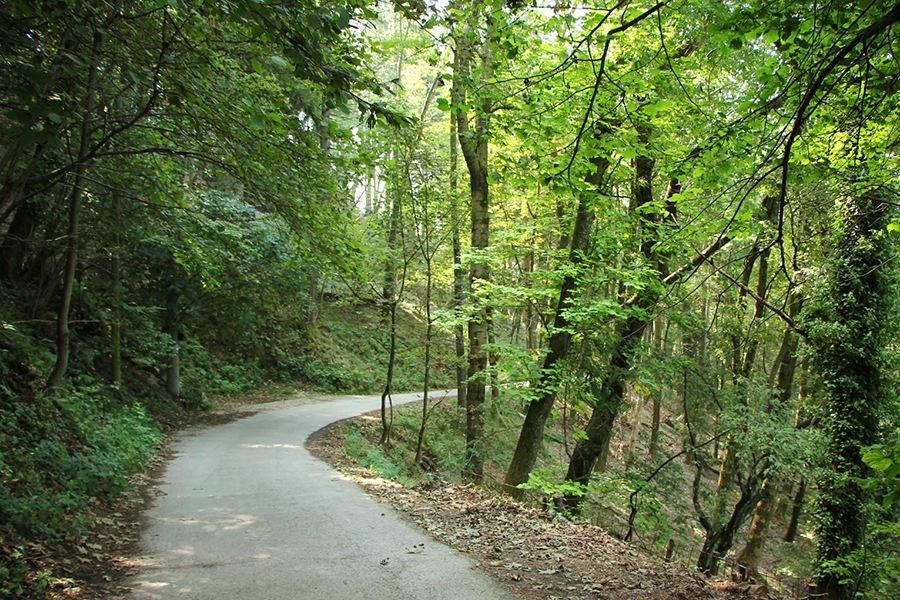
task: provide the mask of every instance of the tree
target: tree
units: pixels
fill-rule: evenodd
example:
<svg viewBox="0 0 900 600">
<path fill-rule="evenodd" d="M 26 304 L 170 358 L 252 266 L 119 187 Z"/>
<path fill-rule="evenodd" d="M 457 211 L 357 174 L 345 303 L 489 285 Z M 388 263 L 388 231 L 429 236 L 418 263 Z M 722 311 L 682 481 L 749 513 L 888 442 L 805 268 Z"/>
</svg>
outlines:
<svg viewBox="0 0 900 600">
<path fill-rule="evenodd" d="M 489 278 L 486 252 L 489 245 L 489 208 L 488 153 L 492 99 L 486 92 L 479 98 L 470 99 L 467 88 L 480 88 L 492 77 L 491 27 L 483 33 L 466 24 L 456 36 L 456 68 L 453 84 L 452 110 L 456 111 L 456 122 L 460 147 L 469 172 L 472 258 L 469 269 L 469 283 L 470 295 L 475 301 L 475 307 L 470 315 L 468 325 L 469 350 L 468 359 L 466 403 L 467 458 L 465 470 L 476 482 L 481 480 L 484 460 L 480 446 L 484 427 L 484 408 L 488 360 L 487 353 L 489 314 L 484 295 Z M 484 18 L 485 7 L 476 4 L 466 22 Z M 472 102 L 477 108 L 472 124 L 467 102 Z"/>
<path fill-rule="evenodd" d="M 594 189 L 581 193 L 570 243 L 569 265 L 560 287 L 553 325 L 548 342 L 548 352 L 543 359 L 540 372 L 536 380 L 531 382 L 537 396 L 529 402 L 525 418 L 515 451 L 505 478 L 504 485 L 509 493 L 515 497 L 521 497 L 520 485 L 526 483 L 535 463 L 544 435 L 544 427 L 556 399 L 557 391 L 556 370 L 567 357 L 573 334 L 566 312 L 572 304 L 573 297 L 577 290 L 578 267 L 584 262 L 590 239 L 594 214 L 589 207 L 589 195 L 601 192 L 609 160 L 599 157 L 593 160 L 595 171 L 587 176 L 587 181 Z"/>
<path fill-rule="evenodd" d="M 893 331 L 891 317 L 896 284 L 884 268 L 893 249 L 886 229 L 890 212 L 877 189 L 850 187 L 843 202 L 836 242 L 826 265 L 826 278 L 810 320 L 810 333 L 824 387 L 827 444 L 824 459 L 825 465 L 819 476 L 818 526 L 817 530 L 819 571 L 816 592 L 836 600 L 853 598 L 860 585 L 861 567 L 845 563 L 851 553 L 863 545 L 867 525 L 866 494 L 860 487 L 859 480 L 867 475 L 860 450 L 875 443 L 886 395 L 884 351 Z"/>
<path fill-rule="evenodd" d="M 11 230 L 37 233 L 55 209 L 67 212 L 65 264 L 61 273 L 51 273 L 52 256 L 42 256 L 42 276 L 60 287 L 56 365 L 46 384 L 52 389 L 60 385 L 68 364 L 69 316 L 80 243 L 79 236 L 82 201 L 87 192 L 111 197 L 111 168 L 150 157 L 178 157 L 197 160 L 236 177 L 263 202 L 289 219 L 296 205 L 261 174 L 275 154 L 270 149 L 251 161 L 236 160 L 240 149 L 253 145 L 251 137 L 268 130 L 272 148 L 287 149 L 307 137 L 297 119 L 285 120 L 262 76 L 268 67 L 319 91 L 331 106 L 355 103 L 370 121 L 380 117 L 398 120 L 380 104 L 361 98 L 361 91 L 377 93 L 382 89 L 363 74 L 356 39 L 346 35 L 352 13 L 345 8 L 330 12 L 311 3 L 297 3 L 287 10 L 242 0 L 222 3 L 195 2 L 108 4 L 98 7 L 85 2 L 5 4 L 0 13 L 5 33 L 2 69 L 5 103 L 0 181 L 0 225 L 12 218 Z M 33 240 L 20 236 L 3 236 L 4 274 L 11 280 L 19 275 Z M 254 91 L 238 101 L 224 83 L 234 68 L 258 78 Z M 42 214 L 34 209 L 38 202 L 54 208 Z M 364 6 L 350 7 L 351 12 L 366 15 Z M 251 97 L 265 100 L 254 105 Z"/>
</svg>

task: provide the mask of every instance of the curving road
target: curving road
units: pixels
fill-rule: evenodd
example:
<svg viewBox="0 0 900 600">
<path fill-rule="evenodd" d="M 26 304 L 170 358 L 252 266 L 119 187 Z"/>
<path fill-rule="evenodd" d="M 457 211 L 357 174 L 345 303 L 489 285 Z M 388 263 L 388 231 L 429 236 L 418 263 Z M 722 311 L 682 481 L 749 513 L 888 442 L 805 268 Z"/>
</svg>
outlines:
<svg viewBox="0 0 900 600">
<path fill-rule="evenodd" d="M 290 400 L 263 405 L 259 414 L 224 425 L 185 432 L 176 437 L 172 448 L 178 453 L 167 469 L 142 539 L 141 571 L 131 579 L 132 599 L 235 600 L 392 600 L 510 600 L 516 597 L 484 574 L 473 570 L 473 562 L 412 528 L 390 508 L 367 497 L 358 486 L 341 478 L 337 472 L 305 451 L 304 442 L 310 434 L 332 422 L 378 408 L 379 397 L 343 397 L 311 404 Z M 394 404 L 418 400 L 422 394 L 394 395 Z M 418 544 L 425 544 L 422 553 L 407 552 Z"/>
</svg>

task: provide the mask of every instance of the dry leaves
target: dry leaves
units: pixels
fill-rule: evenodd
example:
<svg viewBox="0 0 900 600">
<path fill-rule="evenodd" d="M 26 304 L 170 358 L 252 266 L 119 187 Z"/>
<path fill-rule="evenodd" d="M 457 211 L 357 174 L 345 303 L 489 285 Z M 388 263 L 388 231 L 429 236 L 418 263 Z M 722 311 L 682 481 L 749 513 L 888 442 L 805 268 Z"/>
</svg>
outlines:
<svg viewBox="0 0 900 600">
<path fill-rule="evenodd" d="M 423 482 L 409 489 L 395 482 L 378 478 L 363 470 L 354 470 L 354 477 L 372 496 L 393 506 L 438 540 L 472 556 L 482 567 L 524 598 L 548 600 L 557 599 L 605 599 L 680 600 L 734 596 L 730 594 L 720 596 L 701 578 L 689 570 L 643 556 L 637 549 L 610 536 L 598 528 L 586 523 L 573 522 L 548 512 L 523 505 L 474 486 L 449 484 L 442 482 Z"/>
</svg>

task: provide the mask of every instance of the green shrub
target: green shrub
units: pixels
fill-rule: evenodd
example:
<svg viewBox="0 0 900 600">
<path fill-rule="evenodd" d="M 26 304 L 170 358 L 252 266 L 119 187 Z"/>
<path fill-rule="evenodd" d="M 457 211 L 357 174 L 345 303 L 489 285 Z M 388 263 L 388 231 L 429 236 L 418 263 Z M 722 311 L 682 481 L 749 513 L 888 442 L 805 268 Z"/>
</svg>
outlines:
<svg viewBox="0 0 900 600">
<path fill-rule="evenodd" d="M 127 475 L 140 468 L 158 437 L 157 430 L 140 403 L 115 400 L 116 389 L 94 386 L 60 395 L 61 412 L 48 402 L 4 402 L 0 408 L 0 520 L 14 527 L 21 534 L 53 542 L 71 534 L 84 534 L 84 508 L 92 496 L 114 496 L 125 487 Z"/>
</svg>

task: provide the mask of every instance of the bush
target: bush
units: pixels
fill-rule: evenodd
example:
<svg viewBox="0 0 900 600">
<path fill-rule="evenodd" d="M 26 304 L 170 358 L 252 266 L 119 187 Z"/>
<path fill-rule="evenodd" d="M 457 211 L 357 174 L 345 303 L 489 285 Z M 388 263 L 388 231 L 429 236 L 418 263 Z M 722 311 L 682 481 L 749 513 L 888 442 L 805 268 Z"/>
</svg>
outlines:
<svg viewBox="0 0 900 600">
<path fill-rule="evenodd" d="M 67 536 L 83 534 L 83 508 L 93 496 L 114 496 L 125 487 L 127 475 L 140 468 L 158 437 L 157 430 L 140 403 L 115 400 L 113 388 L 94 386 L 61 396 L 58 403 L 62 410 L 42 399 L 31 403 L 5 401 L 0 408 L 0 520 L 14 528 L 19 534 L 52 542 Z"/>
</svg>

